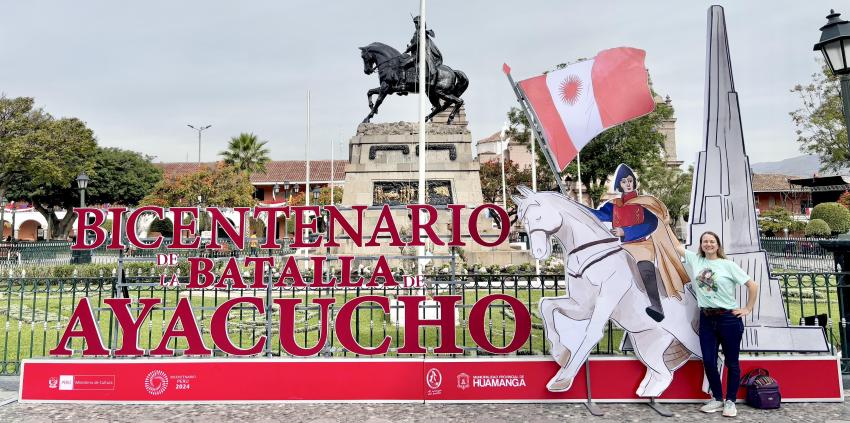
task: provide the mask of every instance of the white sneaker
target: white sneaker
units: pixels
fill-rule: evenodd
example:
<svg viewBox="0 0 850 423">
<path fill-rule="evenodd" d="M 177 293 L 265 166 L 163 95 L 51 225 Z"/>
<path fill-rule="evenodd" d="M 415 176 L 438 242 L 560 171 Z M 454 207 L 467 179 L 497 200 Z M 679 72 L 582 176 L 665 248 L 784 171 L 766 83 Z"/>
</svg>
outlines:
<svg viewBox="0 0 850 423">
<path fill-rule="evenodd" d="M 722 415 L 726 417 L 734 417 L 738 414 L 737 413 L 735 402 L 729 400 L 725 400 L 723 404 L 723 410 Z"/>
<path fill-rule="evenodd" d="M 724 409 L 724 403 L 720 401 L 714 400 L 716 399 L 712 399 L 705 403 L 699 410 L 706 413 L 711 413 L 719 411 Z"/>
</svg>

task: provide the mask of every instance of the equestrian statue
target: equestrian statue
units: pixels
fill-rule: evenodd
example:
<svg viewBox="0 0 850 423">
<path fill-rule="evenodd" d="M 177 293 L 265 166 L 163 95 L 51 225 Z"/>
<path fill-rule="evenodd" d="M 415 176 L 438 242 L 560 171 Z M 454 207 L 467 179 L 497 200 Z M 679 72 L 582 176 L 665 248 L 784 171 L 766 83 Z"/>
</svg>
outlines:
<svg viewBox="0 0 850 423">
<path fill-rule="evenodd" d="M 418 93 L 418 69 L 420 20 L 418 16 L 413 18 L 415 32 L 406 50 L 402 53 L 390 46 L 379 42 L 375 42 L 360 48 L 365 74 L 369 75 L 377 70 L 379 78 L 380 86 L 367 91 L 367 95 L 370 112 L 362 122 L 368 122 L 378 111 L 379 107 L 388 94 L 406 95 L 410 93 Z M 443 64 L 442 54 L 433 41 L 435 34 L 433 30 L 426 28 L 426 93 L 432 105 L 431 113 L 425 118 L 429 122 L 435 115 L 455 105 L 446 122 L 450 124 L 457 115 L 464 102 L 460 97 L 468 87 L 469 81 L 466 75 L 461 71 L 453 69 Z M 377 94 L 377 99 L 373 102 L 372 97 Z"/>
</svg>

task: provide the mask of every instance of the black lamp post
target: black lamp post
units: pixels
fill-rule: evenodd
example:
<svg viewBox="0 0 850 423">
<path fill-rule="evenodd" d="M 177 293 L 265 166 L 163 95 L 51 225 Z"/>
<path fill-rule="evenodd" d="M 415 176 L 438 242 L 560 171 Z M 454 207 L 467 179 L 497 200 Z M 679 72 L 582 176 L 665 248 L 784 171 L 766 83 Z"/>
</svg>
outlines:
<svg viewBox="0 0 850 423">
<path fill-rule="evenodd" d="M 827 24 L 820 28 L 821 32 L 820 41 L 814 45 L 814 51 L 821 51 L 833 74 L 840 78 L 841 92 L 845 122 L 845 127 L 848 132 L 848 139 L 850 139 L 850 22 L 840 19 L 840 13 L 830 10 Z"/>
<path fill-rule="evenodd" d="M 85 172 L 81 172 L 76 179 L 77 185 L 80 192 L 80 207 L 85 207 L 85 192 L 87 188 L 88 184 L 90 180 Z"/>
<path fill-rule="evenodd" d="M 320 189 L 318 188 L 316 188 L 312 190 L 313 200 L 314 200 L 314 204 L 318 205 L 318 201 L 320 194 Z"/>
<path fill-rule="evenodd" d="M 276 196 L 280 189 L 280 187 L 278 183 L 275 183 L 272 190 L 273 194 L 273 200 L 276 200 Z"/>
<path fill-rule="evenodd" d="M 90 180 L 85 172 L 81 172 L 76 179 L 77 186 L 80 192 L 80 207 L 85 208 L 85 192 Z M 82 264 L 91 263 L 91 250 L 74 250 L 72 253 L 72 263 Z M 83 222 L 78 221 L 78 225 Z"/>
</svg>

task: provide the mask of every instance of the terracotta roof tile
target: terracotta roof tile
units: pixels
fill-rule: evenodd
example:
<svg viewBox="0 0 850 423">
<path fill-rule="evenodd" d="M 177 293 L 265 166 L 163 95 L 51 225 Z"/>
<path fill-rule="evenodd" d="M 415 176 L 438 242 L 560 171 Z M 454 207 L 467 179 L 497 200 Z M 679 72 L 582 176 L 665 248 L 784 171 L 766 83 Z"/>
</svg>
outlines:
<svg viewBox="0 0 850 423">
<path fill-rule="evenodd" d="M 477 141 L 477 144 L 488 143 L 493 142 L 500 141 L 501 137 L 501 131 L 498 131 L 493 134 L 483 139 Z"/>
<path fill-rule="evenodd" d="M 255 185 L 261 185 L 286 182 L 306 182 L 306 161 L 271 161 L 266 166 L 266 172 L 252 174 L 250 180 Z M 199 166 L 197 162 L 175 162 L 173 163 L 159 163 L 155 165 L 163 169 L 165 178 L 173 178 L 197 171 Z M 311 181 L 320 182 L 328 182 L 331 178 L 331 160 L 316 160 L 310 162 L 310 171 Z M 344 160 L 337 160 L 333 161 L 334 169 L 334 178 L 336 182 L 345 181 L 345 169 L 348 162 Z M 201 166 L 211 166 L 215 163 L 202 163 Z"/>
<path fill-rule="evenodd" d="M 754 173 L 752 176 L 752 180 L 753 192 L 783 192 L 798 191 L 799 187 L 791 185 L 787 180 L 796 178 L 793 176 L 777 174 L 760 174 Z"/>
</svg>

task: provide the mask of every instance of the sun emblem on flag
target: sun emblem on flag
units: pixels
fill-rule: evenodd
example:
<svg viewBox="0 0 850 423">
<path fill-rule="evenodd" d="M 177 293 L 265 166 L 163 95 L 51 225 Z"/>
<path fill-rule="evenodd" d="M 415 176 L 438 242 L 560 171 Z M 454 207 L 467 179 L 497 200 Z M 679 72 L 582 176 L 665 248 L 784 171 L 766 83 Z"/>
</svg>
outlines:
<svg viewBox="0 0 850 423">
<path fill-rule="evenodd" d="M 572 106 L 576 103 L 583 89 L 582 82 L 576 75 L 570 75 L 559 85 L 559 93 L 562 101 Z"/>
</svg>

